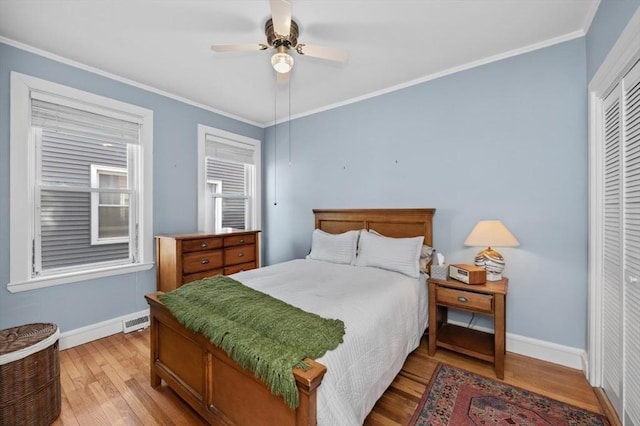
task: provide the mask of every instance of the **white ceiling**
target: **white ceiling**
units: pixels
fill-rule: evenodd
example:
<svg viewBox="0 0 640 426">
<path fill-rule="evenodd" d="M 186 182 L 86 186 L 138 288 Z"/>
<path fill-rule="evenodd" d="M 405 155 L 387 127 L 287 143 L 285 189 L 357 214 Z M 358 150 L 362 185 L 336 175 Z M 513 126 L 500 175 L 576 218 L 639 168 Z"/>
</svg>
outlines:
<svg viewBox="0 0 640 426">
<path fill-rule="evenodd" d="M 274 122 L 275 71 L 270 67 L 270 51 L 220 54 L 210 51 L 210 44 L 260 43 L 265 41 L 264 24 L 270 16 L 269 0 L 0 0 L 0 41 L 43 51 L 152 88 L 158 91 L 254 124 L 267 125 Z M 291 0 L 293 18 L 300 27 L 299 43 L 347 48 L 351 56 L 346 64 L 338 64 L 293 54 L 296 62 L 291 75 L 291 116 L 297 116 L 347 103 L 504 57 L 557 43 L 584 35 L 599 4 L 599 0 Z M 287 86 L 279 88 L 277 122 L 289 115 Z"/>
</svg>

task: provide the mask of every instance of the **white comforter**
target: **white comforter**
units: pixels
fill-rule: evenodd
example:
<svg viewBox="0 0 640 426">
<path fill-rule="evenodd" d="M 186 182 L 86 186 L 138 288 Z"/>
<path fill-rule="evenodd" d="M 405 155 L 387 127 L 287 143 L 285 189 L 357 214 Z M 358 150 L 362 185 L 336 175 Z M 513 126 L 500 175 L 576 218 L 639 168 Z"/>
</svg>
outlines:
<svg viewBox="0 0 640 426">
<path fill-rule="evenodd" d="M 317 360 L 326 366 L 328 370 L 318 391 L 318 422 L 319 426 L 336 425 L 361 425 L 373 406 L 401 369 L 408 354 L 418 346 L 427 322 L 427 288 L 424 275 L 418 280 L 398 273 L 370 267 L 360 267 L 300 259 L 236 274 L 232 277 L 248 286 L 278 298 L 292 305 L 327 318 L 336 318 L 344 320 L 346 331 L 343 343 Z"/>
</svg>

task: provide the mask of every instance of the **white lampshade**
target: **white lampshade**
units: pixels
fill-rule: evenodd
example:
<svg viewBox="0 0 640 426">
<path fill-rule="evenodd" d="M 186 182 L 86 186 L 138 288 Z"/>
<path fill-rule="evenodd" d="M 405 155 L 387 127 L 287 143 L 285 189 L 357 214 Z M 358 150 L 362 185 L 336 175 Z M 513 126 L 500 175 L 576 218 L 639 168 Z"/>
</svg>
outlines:
<svg viewBox="0 0 640 426">
<path fill-rule="evenodd" d="M 484 220 L 478 222 L 467 238 L 464 243 L 467 246 L 490 247 L 515 247 L 519 246 L 519 242 L 500 220 Z"/>
<path fill-rule="evenodd" d="M 468 236 L 464 243 L 467 246 L 488 247 L 477 254 L 474 265 L 485 268 L 488 281 L 497 281 L 502 279 L 502 272 L 505 266 L 505 262 L 503 256 L 491 247 L 515 247 L 519 246 L 519 242 L 500 220 L 487 220 L 483 221 L 479 221 Z"/>
<path fill-rule="evenodd" d="M 282 48 L 278 48 L 278 53 L 276 53 L 272 56 L 271 61 L 273 68 L 279 73 L 285 74 L 289 72 L 292 68 L 294 64 L 294 60 L 292 56 L 286 53 L 286 49 Z"/>
</svg>

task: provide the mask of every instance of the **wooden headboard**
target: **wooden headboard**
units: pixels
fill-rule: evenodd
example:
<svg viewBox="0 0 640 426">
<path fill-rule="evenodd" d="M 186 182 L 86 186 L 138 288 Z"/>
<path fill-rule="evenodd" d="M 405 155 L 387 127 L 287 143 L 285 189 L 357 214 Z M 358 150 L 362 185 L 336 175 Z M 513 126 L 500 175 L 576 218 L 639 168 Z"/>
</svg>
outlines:
<svg viewBox="0 0 640 426">
<path fill-rule="evenodd" d="M 336 209 L 330 210 L 314 209 L 315 221 L 315 228 L 334 234 L 341 233 L 351 230 L 372 229 L 386 236 L 400 238 L 407 237 L 424 236 L 424 244 L 433 246 L 432 221 L 436 209 L 419 208 L 415 209 Z"/>
</svg>

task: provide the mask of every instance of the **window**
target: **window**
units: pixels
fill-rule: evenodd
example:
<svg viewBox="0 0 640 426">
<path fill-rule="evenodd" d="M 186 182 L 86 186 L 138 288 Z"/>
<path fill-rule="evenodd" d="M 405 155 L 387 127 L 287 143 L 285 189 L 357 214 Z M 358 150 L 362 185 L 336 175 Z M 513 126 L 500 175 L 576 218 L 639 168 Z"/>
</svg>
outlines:
<svg viewBox="0 0 640 426">
<path fill-rule="evenodd" d="M 253 164 L 242 163 L 220 160 L 210 157 L 206 157 L 207 189 L 208 207 L 206 229 L 218 232 L 226 230 L 244 230 L 252 228 L 251 213 L 251 187 L 250 183 L 253 179 L 255 167 Z"/>
<path fill-rule="evenodd" d="M 260 199 L 259 183 L 260 149 L 259 141 L 201 125 L 199 131 L 199 227 L 201 231 L 214 233 L 235 230 L 259 229 L 260 223 L 259 211 Z"/>
<path fill-rule="evenodd" d="M 152 166 L 152 111 L 17 73 L 11 73 L 11 228 L 10 291 L 19 291 L 150 268 L 152 264 L 151 170 Z"/>
<path fill-rule="evenodd" d="M 99 191 L 91 193 L 91 245 L 126 243 L 129 237 L 129 202 L 130 192 L 125 190 L 129 187 L 128 180 L 128 173 L 126 168 L 110 167 L 91 163 L 91 188 Z"/>
</svg>

